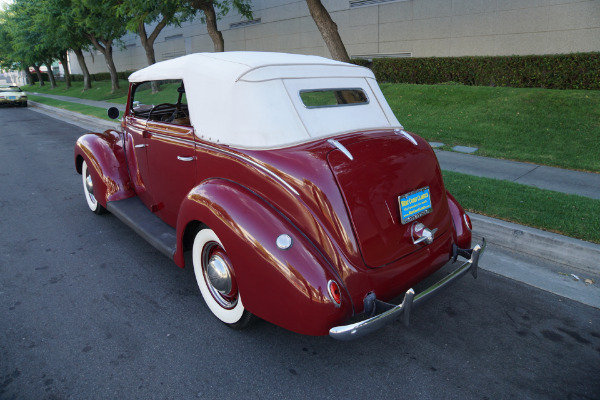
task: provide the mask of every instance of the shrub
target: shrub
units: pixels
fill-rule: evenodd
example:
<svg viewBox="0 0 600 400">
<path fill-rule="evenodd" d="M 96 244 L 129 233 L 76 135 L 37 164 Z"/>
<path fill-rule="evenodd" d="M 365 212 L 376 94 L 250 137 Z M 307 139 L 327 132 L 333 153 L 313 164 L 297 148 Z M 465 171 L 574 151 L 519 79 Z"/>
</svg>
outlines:
<svg viewBox="0 0 600 400">
<path fill-rule="evenodd" d="M 110 72 L 103 72 L 102 73 L 90 74 L 91 79 L 94 81 L 99 81 L 110 80 Z M 123 71 L 117 73 L 118 79 L 127 80 L 129 76 L 136 71 Z M 78 81 L 83 82 L 83 74 L 71 74 L 72 81 Z"/>
<path fill-rule="evenodd" d="M 600 89 L 600 53 L 579 53 L 560 55 L 474 57 L 476 56 L 439 58 L 435 57 L 425 58 L 389 58 L 373 59 L 372 68 L 379 82 L 429 84 L 436 84 L 451 82 L 468 85 L 489 86 L 500 86 L 560 89 Z"/>
<path fill-rule="evenodd" d="M 118 72 L 118 75 L 119 79 L 127 80 L 130 75 L 136 71 L 131 71 L 127 70 L 129 71 Z"/>
<path fill-rule="evenodd" d="M 31 75 L 32 75 L 33 83 L 37 83 L 40 81 L 36 72 L 32 72 Z M 47 73 L 45 72 L 41 72 L 41 74 L 43 82 L 49 82 L 49 78 Z"/>
<path fill-rule="evenodd" d="M 100 72 L 102 73 L 91 74 L 91 76 L 92 80 L 97 81 L 101 81 L 110 80 L 111 78 L 110 73 L 108 72 Z"/>
</svg>

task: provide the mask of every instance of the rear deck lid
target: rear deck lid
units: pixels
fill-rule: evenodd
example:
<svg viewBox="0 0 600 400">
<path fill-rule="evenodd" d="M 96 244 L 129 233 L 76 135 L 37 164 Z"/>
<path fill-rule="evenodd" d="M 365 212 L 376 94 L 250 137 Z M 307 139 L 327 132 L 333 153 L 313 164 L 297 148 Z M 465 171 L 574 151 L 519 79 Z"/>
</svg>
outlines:
<svg viewBox="0 0 600 400">
<path fill-rule="evenodd" d="M 329 165 L 334 174 L 343 197 L 366 265 L 373 268 L 384 266 L 426 246 L 425 244 L 414 244 L 411 235 L 411 226 L 415 221 L 420 222 L 430 229 L 439 229 L 434 236 L 439 237 L 452 226 L 440 169 L 434 153 L 424 140 L 418 138 L 418 145 L 403 135 L 391 134 L 374 137 L 363 136 L 359 139 L 340 140 L 353 159 L 339 149 L 332 150 L 327 157 Z"/>
</svg>

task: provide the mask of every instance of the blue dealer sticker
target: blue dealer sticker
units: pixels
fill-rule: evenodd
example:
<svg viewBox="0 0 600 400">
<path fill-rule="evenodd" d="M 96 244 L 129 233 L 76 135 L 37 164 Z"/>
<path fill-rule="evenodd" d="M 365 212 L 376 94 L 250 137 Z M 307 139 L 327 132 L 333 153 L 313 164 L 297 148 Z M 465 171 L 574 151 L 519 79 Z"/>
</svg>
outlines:
<svg viewBox="0 0 600 400">
<path fill-rule="evenodd" d="M 431 212 L 432 208 L 429 187 L 426 187 L 421 189 L 408 193 L 398 197 L 399 207 L 400 205 L 401 223 L 405 224 Z"/>
</svg>

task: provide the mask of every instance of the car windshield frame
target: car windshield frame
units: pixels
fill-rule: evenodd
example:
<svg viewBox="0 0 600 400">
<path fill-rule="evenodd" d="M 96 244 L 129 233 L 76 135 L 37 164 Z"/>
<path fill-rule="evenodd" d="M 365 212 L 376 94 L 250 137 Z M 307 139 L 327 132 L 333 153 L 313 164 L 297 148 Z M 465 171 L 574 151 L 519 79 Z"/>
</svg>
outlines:
<svg viewBox="0 0 600 400">
<path fill-rule="evenodd" d="M 0 91 L 3 92 L 22 92 L 22 91 L 19 87 L 13 86 L 7 86 L 3 87 L 0 87 Z"/>
</svg>

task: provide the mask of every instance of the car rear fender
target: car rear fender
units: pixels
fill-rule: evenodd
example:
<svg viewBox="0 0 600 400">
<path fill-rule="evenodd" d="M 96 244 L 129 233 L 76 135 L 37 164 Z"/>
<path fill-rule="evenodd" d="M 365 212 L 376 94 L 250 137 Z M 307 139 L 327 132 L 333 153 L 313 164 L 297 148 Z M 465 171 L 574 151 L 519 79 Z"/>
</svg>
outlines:
<svg viewBox="0 0 600 400">
<path fill-rule="evenodd" d="M 88 166 L 94 185 L 94 195 L 101 205 L 106 207 L 106 202 L 120 200 L 134 196 L 135 194 L 131 189 L 120 134 L 113 130 L 108 130 L 102 133 L 89 133 L 80 137 L 76 143 L 74 153 L 76 171 L 81 174 L 83 161 L 85 160 Z"/>
<path fill-rule="evenodd" d="M 465 217 L 466 213 L 456 199 L 452 196 L 450 192 L 446 191 L 448 207 L 451 214 L 454 228 L 453 233 L 454 241 L 458 247 L 466 249 L 470 248 L 471 246 L 472 235 L 470 229 L 466 224 Z"/>
<path fill-rule="evenodd" d="M 237 183 L 223 179 L 211 179 L 201 183 L 190 192 L 182 204 L 178 220 L 178 250 L 175 256 L 181 262 L 185 228 L 200 222 L 214 231 L 220 239 L 232 262 L 238 285 L 246 308 L 259 317 L 282 327 L 302 334 L 323 335 L 338 321 L 345 321 L 352 315 L 353 309 L 349 294 L 334 268 L 300 230 L 287 218 L 263 198 Z M 336 305 L 327 291 L 330 279 L 336 281 L 342 293 L 341 306 Z M 287 249 L 280 249 L 276 243 L 278 236 L 284 234 L 290 235 L 293 244 Z"/>
</svg>

